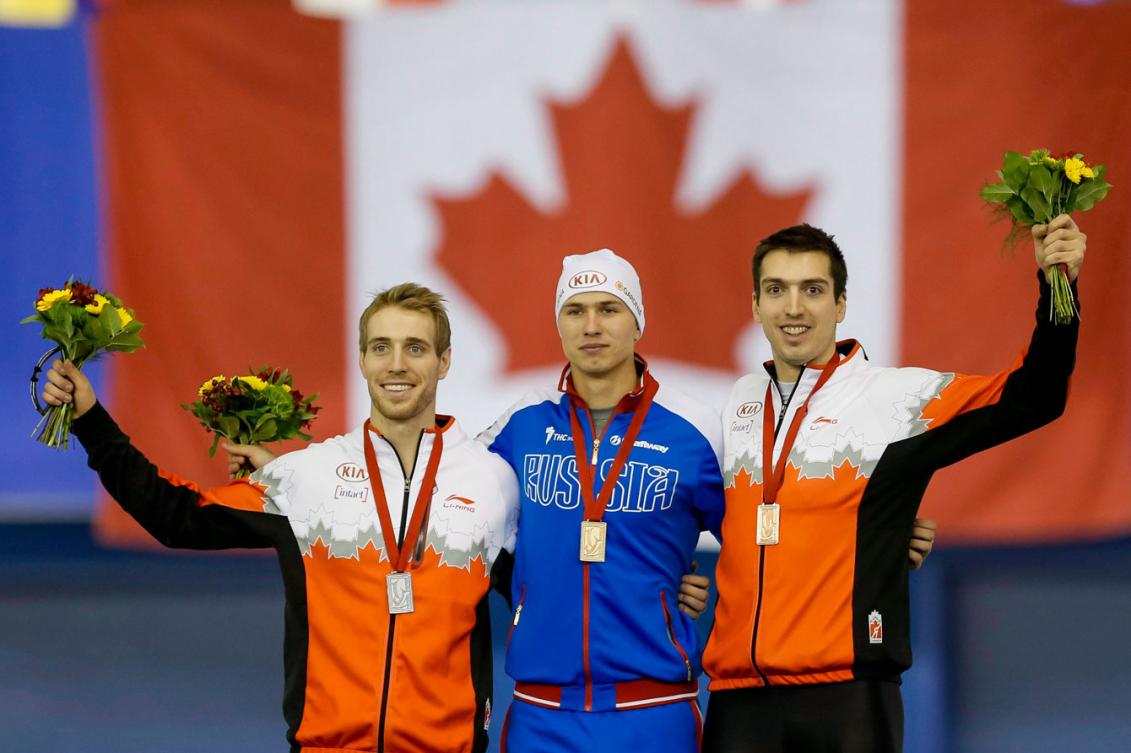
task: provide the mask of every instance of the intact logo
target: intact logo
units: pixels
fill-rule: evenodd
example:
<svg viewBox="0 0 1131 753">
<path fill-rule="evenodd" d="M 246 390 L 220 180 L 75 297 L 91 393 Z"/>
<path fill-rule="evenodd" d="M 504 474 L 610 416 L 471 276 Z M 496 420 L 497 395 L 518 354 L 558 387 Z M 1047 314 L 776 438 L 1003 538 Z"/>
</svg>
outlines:
<svg viewBox="0 0 1131 753">
<path fill-rule="evenodd" d="M 335 488 L 333 499 L 338 500 L 346 499 L 349 500 L 357 500 L 363 502 L 367 501 L 369 492 L 369 487 L 354 488 L 346 487 L 339 484 Z"/>
<path fill-rule="evenodd" d="M 335 472 L 338 478 L 344 481 L 351 482 L 360 482 L 367 481 L 369 477 L 366 469 L 358 464 L 348 462 L 340 464 L 337 468 Z"/>
<path fill-rule="evenodd" d="M 575 274 L 569 281 L 568 285 L 571 289 L 588 288 L 598 286 L 603 284 L 607 281 L 607 277 L 603 273 L 592 270 L 587 270 Z"/>
<path fill-rule="evenodd" d="M 443 505 L 444 509 L 453 509 L 471 512 L 474 510 L 475 500 L 453 494 L 446 497 Z"/>
<path fill-rule="evenodd" d="M 761 400 L 756 402 L 748 402 L 744 403 L 737 408 L 736 413 L 737 417 L 745 419 L 751 418 L 761 412 L 762 408 L 762 404 Z"/>
<path fill-rule="evenodd" d="M 874 610 L 868 615 L 868 635 L 870 644 L 882 644 L 883 640 L 883 633 L 882 616 L 878 611 Z"/>
<path fill-rule="evenodd" d="M 552 441 L 557 441 L 568 442 L 572 441 L 572 437 L 568 434 L 556 432 L 553 426 L 547 426 L 545 430 L 546 436 L 545 444 L 549 444 Z"/>
<path fill-rule="evenodd" d="M 829 425 L 834 425 L 838 424 L 838 419 L 821 416 L 815 419 L 810 426 L 810 431 L 814 431 Z"/>
</svg>

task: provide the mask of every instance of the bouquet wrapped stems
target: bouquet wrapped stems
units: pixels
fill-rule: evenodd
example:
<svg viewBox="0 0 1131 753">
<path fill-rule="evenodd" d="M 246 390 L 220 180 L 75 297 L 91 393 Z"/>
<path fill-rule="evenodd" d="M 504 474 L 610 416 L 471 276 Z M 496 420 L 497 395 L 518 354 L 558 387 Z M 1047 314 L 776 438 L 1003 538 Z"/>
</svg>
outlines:
<svg viewBox="0 0 1131 753">
<path fill-rule="evenodd" d="M 1051 279 L 1050 283 L 1052 291 L 1050 318 L 1060 324 L 1066 324 L 1072 321 L 1074 317 L 1079 316 L 1070 282 L 1067 273 L 1066 265 L 1062 263 L 1053 266 L 1050 272 Z"/>
</svg>

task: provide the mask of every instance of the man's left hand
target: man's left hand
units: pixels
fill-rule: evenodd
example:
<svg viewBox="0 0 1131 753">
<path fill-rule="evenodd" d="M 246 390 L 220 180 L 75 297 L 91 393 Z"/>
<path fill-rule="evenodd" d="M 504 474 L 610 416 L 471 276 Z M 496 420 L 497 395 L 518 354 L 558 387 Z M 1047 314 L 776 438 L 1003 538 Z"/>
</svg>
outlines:
<svg viewBox="0 0 1131 753">
<path fill-rule="evenodd" d="M 708 577 L 694 574 L 698 566 L 696 562 L 691 562 L 691 571 L 682 577 L 678 601 L 678 608 L 694 619 L 698 619 L 706 607 L 707 603 L 710 581 Z"/>
<path fill-rule="evenodd" d="M 937 523 L 932 519 L 916 519 L 913 524 L 912 533 L 909 548 L 909 568 L 913 570 L 920 568 L 931 551 L 936 537 Z"/>
</svg>

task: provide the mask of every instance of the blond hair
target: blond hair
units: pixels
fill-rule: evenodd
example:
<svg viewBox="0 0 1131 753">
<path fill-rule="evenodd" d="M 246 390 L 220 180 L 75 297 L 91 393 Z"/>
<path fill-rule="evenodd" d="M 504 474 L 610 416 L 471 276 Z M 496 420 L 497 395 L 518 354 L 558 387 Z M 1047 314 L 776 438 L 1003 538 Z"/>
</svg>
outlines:
<svg viewBox="0 0 1131 753">
<path fill-rule="evenodd" d="M 435 346 L 437 355 L 441 355 L 450 348 L 451 330 L 443 296 L 419 284 L 407 282 L 389 288 L 376 294 L 362 313 L 359 322 L 359 347 L 362 353 L 366 349 L 367 325 L 371 316 L 384 308 L 396 306 L 408 310 L 431 314 L 435 325 Z"/>
</svg>

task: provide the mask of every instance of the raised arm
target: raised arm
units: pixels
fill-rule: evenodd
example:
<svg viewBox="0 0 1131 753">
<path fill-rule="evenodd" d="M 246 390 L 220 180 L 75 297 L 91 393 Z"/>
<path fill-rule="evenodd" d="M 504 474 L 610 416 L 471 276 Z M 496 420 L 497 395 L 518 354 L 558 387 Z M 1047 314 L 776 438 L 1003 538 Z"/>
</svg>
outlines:
<svg viewBox="0 0 1131 753">
<path fill-rule="evenodd" d="M 103 485 L 113 498 L 159 542 L 169 547 L 198 549 L 259 548 L 271 546 L 277 533 L 286 527 L 286 518 L 264 512 L 266 493 L 264 487 L 245 481 L 238 481 L 216 489 L 201 490 L 196 485 L 160 471 L 136 448 L 99 403 L 89 381 L 74 364 L 56 361 L 47 375 L 48 382 L 43 391 L 44 400 L 51 405 L 73 403 L 75 414 L 73 431 L 88 453 L 88 465 L 97 472 Z"/>
</svg>

